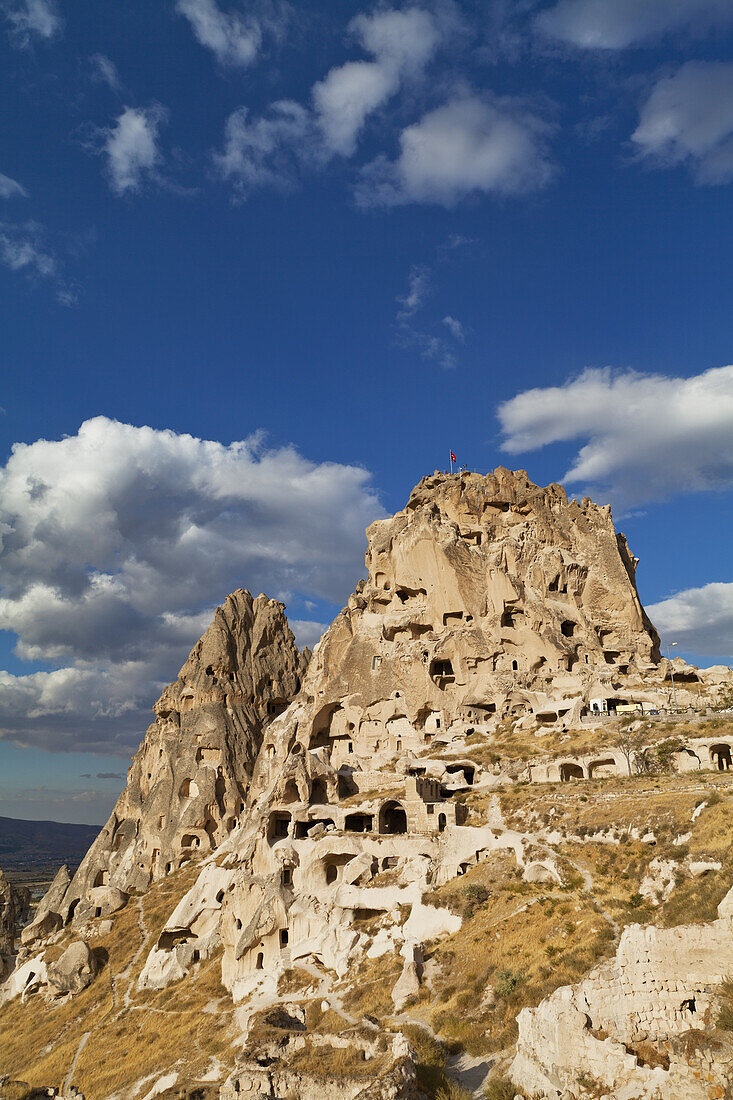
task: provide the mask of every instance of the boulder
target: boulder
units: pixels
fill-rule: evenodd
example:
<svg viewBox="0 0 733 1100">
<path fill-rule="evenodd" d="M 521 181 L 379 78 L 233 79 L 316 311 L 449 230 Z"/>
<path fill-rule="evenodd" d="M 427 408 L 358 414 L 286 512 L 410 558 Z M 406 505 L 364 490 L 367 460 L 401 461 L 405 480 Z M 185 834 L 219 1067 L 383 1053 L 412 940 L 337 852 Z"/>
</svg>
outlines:
<svg viewBox="0 0 733 1100">
<path fill-rule="evenodd" d="M 60 993 L 66 993 L 77 994 L 90 985 L 96 975 L 98 968 L 96 958 L 86 942 L 79 940 L 72 943 L 58 960 L 47 967 L 47 975 L 48 983 Z"/>
</svg>

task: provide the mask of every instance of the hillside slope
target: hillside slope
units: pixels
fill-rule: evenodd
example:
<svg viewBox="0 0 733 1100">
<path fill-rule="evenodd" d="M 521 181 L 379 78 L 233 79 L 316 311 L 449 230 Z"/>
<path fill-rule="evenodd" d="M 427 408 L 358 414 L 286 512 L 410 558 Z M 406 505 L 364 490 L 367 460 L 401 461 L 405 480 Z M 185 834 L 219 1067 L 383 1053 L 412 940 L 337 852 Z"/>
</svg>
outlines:
<svg viewBox="0 0 733 1100">
<path fill-rule="evenodd" d="M 111 835 L 93 847 L 72 884 L 62 880 L 48 893 L 0 999 L 1 1071 L 34 1084 L 75 1084 L 89 1100 L 166 1095 L 405 1099 L 464 1089 L 500 1100 L 519 1095 L 708 1100 L 725 1097 L 730 1079 L 733 953 L 731 722 L 711 709 L 732 680 L 729 669 L 699 670 L 660 659 L 657 636 L 638 599 L 634 560 L 607 509 L 568 500 L 560 486 L 538 488 L 523 474 L 499 469 L 492 475 L 438 475 L 419 484 L 403 512 L 368 529 L 367 575 L 316 649 L 298 690 L 301 667 L 282 623 L 271 633 L 267 673 L 247 695 L 260 717 L 259 735 L 228 755 L 211 738 L 231 717 L 229 667 L 195 656 L 205 678 L 192 701 L 196 722 L 184 721 L 187 675 L 161 701 L 121 802 L 136 825 L 118 850 Z M 216 798 L 223 752 L 230 772 L 243 767 L 232 830 Z M 255 635 L 242 615 L 229 618 L 225 633 L 238 653 L 250 652 Z M 667 711 L 673 672 L 679 702 L 698 706 L 682 715 Z M 276 690 L 285 707 L 266 708 L 280 674 L 293 690 Z M 164 841 L 169 865 L 155 872 Z"/>
</svg>

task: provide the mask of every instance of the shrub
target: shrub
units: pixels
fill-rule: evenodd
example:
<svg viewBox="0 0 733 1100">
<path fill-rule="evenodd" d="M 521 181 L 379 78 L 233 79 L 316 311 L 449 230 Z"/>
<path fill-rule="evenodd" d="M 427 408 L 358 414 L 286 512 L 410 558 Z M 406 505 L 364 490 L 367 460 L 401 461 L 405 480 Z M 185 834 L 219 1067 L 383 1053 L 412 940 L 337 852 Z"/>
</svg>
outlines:
<svg viewBox="0 0 733 1100">
<path fill-rule="evenodd" d="M 485 1100 L 513 1100 L 518 1093 L 511 1080 L 505 1077 L 495 1078 L 488 1082 L 484 1094 Z"/>
<path fill-rule="evenodd" d="M 465 888 L 465 894 L 474 905 L 483 905 L 490 899 L 490 893 L 486 887 L 482 884 L 472 883 Z"/>
<path fill-rule="evenodd" d="M 507 997 L 511 995 L 524 980 L 524 975 L 521 971 L 517 973 L 507 969 L 499 969 L 494 976 L 494 986 L 495 992 L 498 996 Z"/>
<path fill-rule="evenodd" d="M 722 1004 L 717 1021 L 717 1026 L 721 1029 L 727 1031 L 733 1031 L 733 979 L 729 977 L 724 980 L 721 986 L 720 993 Z"/>
<path fill-rule="evenodd" d="M 473 1093 L 451 1082 L 446 1088 L 442 1088 L 436 1095 L 436 1100 L 473 1100 Z"/>
</svg>

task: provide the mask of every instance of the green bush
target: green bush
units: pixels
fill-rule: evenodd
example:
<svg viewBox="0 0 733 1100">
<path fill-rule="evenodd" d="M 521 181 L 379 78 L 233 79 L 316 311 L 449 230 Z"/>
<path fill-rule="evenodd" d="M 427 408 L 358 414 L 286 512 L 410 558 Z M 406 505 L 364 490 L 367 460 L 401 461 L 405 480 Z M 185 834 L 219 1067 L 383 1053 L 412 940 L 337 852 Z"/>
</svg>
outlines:
<svg viewBox="0 0 733 1100">
<path fill-rule="evenodd" d="M 494 976 L 494 988 L 496 995 L 504 997 L 509 997 L 524 980 L 524 975 L 521 971 L 517 973 L 507 969 L 499 969 Z"/>
</svg>

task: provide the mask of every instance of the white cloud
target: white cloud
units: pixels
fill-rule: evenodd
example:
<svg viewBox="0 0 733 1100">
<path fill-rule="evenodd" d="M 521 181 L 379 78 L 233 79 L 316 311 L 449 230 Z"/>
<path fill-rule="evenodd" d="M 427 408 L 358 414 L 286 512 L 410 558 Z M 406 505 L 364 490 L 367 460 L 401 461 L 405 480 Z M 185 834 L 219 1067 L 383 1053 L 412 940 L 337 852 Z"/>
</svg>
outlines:
<svg viewBox="0 0 733 1100">
<path fill-rule="evenodd" d="M 307 646 L 312 649 L 317 643 L 328 628 L 329 624 L 311 620 L 299 620 L 295 619 L 289 621 L 298 645 L 301 649 Z"/>
<path fill-rule="evenodd" d="M 251 117 L 247 108 L 243 107 L 232 113 L 225 124 L 225 138 L 223 151 L 214 155 L 214 163 L 221 178 L 232 182 L 239 197 L 244 198 L 255 188 L 272 185 L 286 187 L 293 183 L 302 157 L 309 155 L 311 122 L 307 111 L 294 101 L 280 101 L 272 105 L 266 117 Z"/>
<path fill-rule="evenodd" d="M 257 186 L 291 186 L 304 168 L 323 168 L 337 155 L 349 157 L 355 153 L 359 137 L 369 116 L 397 93 L 405 81 L 417 79 L 437 48 L 441 33 L 434 16 L 415 7 L 402 10 L 383 10 L 355 17 L 348 29 L 364 51 L 374 57 L 372 61 L 350 61 L 332 70 L 312 88 L 312 107 L 307 107 L 290 100 L 273 103 L 265 114 L 253 117 L 245 106 L 239 109 L 227 119 L 223 151 L 214 155 L 214 164 L 221 178 L 232 181 L 241 199 Z"/>
<path fill-rule="evenodd" d="M 451 334 L 458 342 L 463 343 L 465 342 L 465 330 L 463 324 L 455 318 L 449 315 L 448 315 L 443 318 L 442 322 L 448 329 Z"/>
<path fill-rule="evenodd" d="M 721 490 L 733 487 L 733 365 L 688 378 L 675 378 L 631 372 L 615 373 L 608 369 L 591 369 L 560 386 L 534 389 L 519 394 L 499 407 L 498 414 L 505 438 L 501 449 L 514 454 L 538 449 L 552 443 L 584 440 L 563 480 L 581 486 L 592 495 L 625 507 L 669 498 L 679 493 Z"/>
<path fill-rule="evenodd" d="M 57 6 L 54 0 L 9 0 L 4 6 L 7 19 L 10 25 L 12 38 L 20 46 L 27 47 L 34 36 L 42 39 L 49 40 L 62 31 L 63 21 L 58 14 Z"/>
<path fill-rule="evenodd" d="M 458 361 L 454 351 L 443 337 L 427 331 L 417 329 L 411 325 L 405 325 L 398 329 L 397 342 L 400 347 L 417 349 L 421 358 L 434 362 L 445 369 L 454 369 L 457 365 Z"/>
<path fill-rule="evenodd" d="M 703 62 L 688 62 L 675 73 L 658 81 L 641 110 L 639 124 L 631 138 L 642 155 L 662 165 L 688 165 L 699 184 L 721 184 L 733 181 L 733 63 Z"/>
<path fill-rule="evenodd" d="M 666 33 L 683 29 L 702 30 L 730 20 L 733 14 L 729 0 L 562 0 L 539 14 L 535 23 L 544 34 L 581 48 L 620 49 L 639 44 Z"/>
<path fill-rule="evenodd" d="M 330 72 L 325 79 L 314 87 L 313 94 L 317 117 L 328 151 L 350 157 L 356 150 L 357 138 L 369 114 L 383 104 L 397 89 L 398 85 L 395 75 L 373 62 L 350 62 Z"/>
<path fill-rule="evenodd" d="M 116 66 L 108 56 L 101 54 L 94 54 L 91 59 L 94 80 L 95 79 L 104 83 L 114 92 L 120 94 L 123 89 Z"/>
<path fill-rule="evenodd" d="M 701 656 L 733 663 L 733 583 L 713 582 L 698 588 L 688 589 L 648 607 L 647 611 L 659 631 L 665 644 L 677 642 L 680 650 Z"/>
<path fill-rule="evenodd" d="M 41 242 L 40 233 L 32 223 L 19 230 L 15 227 L 7 226 L 0 226 L 0 260 L 13 271 L 23 272 L 44 278 L 55 276 L 57 272 L 57 262 L 55 256 L 49 252 Z"/>
<path fill-rule="evenodd" d="M 505 101 L 488 102 L 471 94 L 463 94 L 427 114 L 417 123 L 405 128 L 400 137 L 400 155 L 394 163 L 380 157 L 364 169 L 356 200 L 363 206 L 392 206 L 410 202 L 433 203 L 451 206 L 470 195 L 490 194 L 507 195 L 529 191 L 546 185 L 553 172 L 547 149 L 548 125 L 524 107 Z"/>
<path fill-rule="evenodd" d="M 454 369 L 458 364 L 454 340 L 462 344 L 465 340 L 465 331 L 462 323 L 450 315 L 426 317 L 426 305 L 433 292 L 434 267 L 423 264 L 413 264 L 409 271 L 407 292 L 396 299 L 400 307 L 396 313 L 395 324 L 396 344 L 401 347 L 416 350 L 422 359 L 433 362 L 446 369 Z M 472 243 L 471 239 L 453 234 L 435 249 L 436 267 L 444 264 L 454 257 L 457 250 Z M 453 341 L 446 339 L 437 328 L 438 324 L 449 330 Z"/>
<path fill-rule="evenodd" d="M 403 80 L 418 75 L 435 52 L 439 38 L 438 29 L 431 14 L 418 8 L 391 10 L 356 17 L 349 26 L 366 52 L 372 54 L 376 60 L 351 62 L 331 70 L 323 81 L 314 86 L 312 95 L 318 124 L 329 152 L 345 156 L 353 156 L 359 135 L 368 117 L 398 91 Z"/>
<path fill-rule="evenodd" d="M 423 266 L 413 264 L 408 277 L 408 289 L 406 295 L 396 298 L 401 307 L 397 314 L 398 320 L 412 317 L 422 306 L 428 293 L 430 285 L 430 272 Z"/>
<path fill-rule="evenodd" d="M 162 159 L 158 146 L 158 135 L 160 124 L 165 120 L 166 112 L 157 104 L 146 109 L 126 107 L 115 121 L 114 125 L 104 132 L 103 151 L 107 158 L 107 166 L 112 190 L 121 195 L 139 190 L 147 179 L 155 179 Z"/>
<path fill-rule="evenodd" d="M 22 224 L 0 222 L 0 262 L 11 271 L 27 277 L 32 281 L 47 281 L 54 289 L 56 298 L 61 305 L 68 306 L 76 305 L 79 295 L 79 287 L 67 278 L 56 251 L 49 242 L 49 233 L 37 222 L 29 221 Z"/>
<path fill-rule="evenodd" d="M 134 748 L 148 722 L 149 709 L 162 685 L 175 676 L 187 653 L 210 620 L 214 606 L 239 585 L 287 600 L 313 597 L 341 603 L 360 574 L 366 525 L 383 512 L 369 486 L 369 474 L 361 468 L 308 461 L 291 448 L 266 450 L 258 436 L 226 445 L 172 432 L 130 426 L 99 417 L 84 423 L 75 437 L 16 446 L 0 475 L 1 567 L 0 628 L 18 635 L 17 656 L 62 666 L 52 671 L 0 678 L 0 735 L 56 748 Z M 302 636 L 312 642 L 318 624 L 299 620 Z"/>
<path fill-rule="evenodd" d="M 236 67 L 246 67 L 253 63 L 259 53 L 263 39 L 263 21 L 254 14 L 244 16 L 235 10 L 226 13 L 212 0 L 177 0 L 175 9 L 189 21 L 198 42 L 212 51 L 221 64 Z"/>
<path fill-rule="evenodd" d="M 27 192 L 20 183 L 4 174 L 0 173 L 0 198 L 6 199 L 14 197 L 28 197 Z"/>
</svg>

